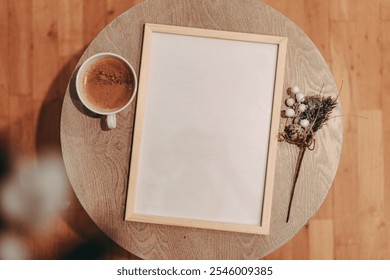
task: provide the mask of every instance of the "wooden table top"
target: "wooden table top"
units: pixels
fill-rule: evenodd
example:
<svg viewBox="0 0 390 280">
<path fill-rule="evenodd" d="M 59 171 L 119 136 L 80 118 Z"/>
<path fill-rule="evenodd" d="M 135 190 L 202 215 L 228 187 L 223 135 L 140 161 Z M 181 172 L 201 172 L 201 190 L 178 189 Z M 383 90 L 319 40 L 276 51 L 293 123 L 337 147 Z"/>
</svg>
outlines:
<svg viewBox="0 0 390 280">
<path fill-rule="evenodd" d="M 291 190 L 291 183 L 298 151 L 297 147 L 284 143 L 278 144 L 270 235 L 266 236 L 200 229 L 128 222 L 124 222 L 124 216 L 135 107 L 135 103 L 117 116 L 118 128 L 109 131 L 101 129 L 101 117 L 88 113 L 77 98 L 73 76 L 69 83 L 64 100 L 61 119 L 61 139 L 64 161 L 70 181 L 77 196 L 86 211 L 98 226 L 111 238 L 121 246 L 132 253 L 144 259 L 258 259 L 272 252 L 290 240 L 308 221 L 316 212 L 325 198 L 336 174 L 340 156 L 342 139 L 342 123 L 340 118 L 332 118 L 326 126 L 317 133 L 316 150 L 306 153 L 298 181 L 289 224 L 285 222 Z M 91 55 L 101 52 L 114 52 L 124 57 L 139 71 L 144 23 L 155 23 L 282 36 L 288 37 L 288 45 L 284 86 L 284 92 L 292 85 L 298 85 L 308 94 L 317 94 L 324 84 L 323 94 L 335 94 L 337 90 L 333 78 L 323 58 L 311 40 L 294 24 L 278 12 L 257 0 L 204 1 L 186 0 L 148 0 L 127 11 L 104 28 L 82 55 L 78 65 Z M 332 115 L 341 115 L 340 107 Z"/>
</svg>

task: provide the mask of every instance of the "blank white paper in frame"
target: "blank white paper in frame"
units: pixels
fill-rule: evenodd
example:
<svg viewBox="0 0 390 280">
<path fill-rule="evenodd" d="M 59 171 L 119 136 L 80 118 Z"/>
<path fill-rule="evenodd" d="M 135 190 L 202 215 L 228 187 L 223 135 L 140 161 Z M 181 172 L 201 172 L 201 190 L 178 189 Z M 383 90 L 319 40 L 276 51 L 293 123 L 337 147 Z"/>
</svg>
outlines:
<svg viewBox="0 0 390 280">
<path fill-rule="evenodd" d="M 276 136 L 279 123 L 280 103 L 283 80 L 286 45 L 286 38 L 253 34 L 238 33 L 170 26 L 146 24 L 145 28 L 139 91 L 130 169 L 128 197 L 125 220 L 234 231 L 263 234 L 267 234 L 269 229 L 273 176 L 276 154 Z"/>
</svg>

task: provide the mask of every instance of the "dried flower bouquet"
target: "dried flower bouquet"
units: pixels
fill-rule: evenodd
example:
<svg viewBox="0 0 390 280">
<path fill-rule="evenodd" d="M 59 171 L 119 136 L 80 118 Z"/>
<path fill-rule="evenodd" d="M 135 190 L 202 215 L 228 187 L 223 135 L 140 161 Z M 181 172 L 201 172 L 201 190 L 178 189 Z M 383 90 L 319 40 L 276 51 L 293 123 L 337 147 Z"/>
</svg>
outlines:
<svg viewBox="0 0 390 280">
<path fill-rule="evenodd" d="M 289 222 L 293 198 L 297 181 L 306 149 L 314 150 L 315 146 L 315 136 L 317 131 L 323 127 L 330 118 L 332 111 L 337 105 L 337 97 L 333 98 L 329 96 L 321 95 L 322 89 L 319 94 L 309 96 L 305 96 L 299 88 L 298 86 L 294 86 L 289 89 L 289 96 L 286 100 L 287 109 L 282 112 L 282 117 L 286 119 L 286 123 L 283 131 L 278 134 L 278 141 L 285 142 L 295 145 L 299 148 L 299 152 L 294 174 L 291 194 L 286 221 Z"/>
</svg>

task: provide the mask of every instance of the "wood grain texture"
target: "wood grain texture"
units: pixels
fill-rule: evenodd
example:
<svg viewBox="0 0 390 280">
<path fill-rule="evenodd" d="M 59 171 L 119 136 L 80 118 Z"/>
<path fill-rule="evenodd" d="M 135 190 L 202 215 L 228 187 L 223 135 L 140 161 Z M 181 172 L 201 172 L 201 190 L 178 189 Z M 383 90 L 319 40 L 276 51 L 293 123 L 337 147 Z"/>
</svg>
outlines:
<svg viewBox="0 0 390 280">
<path fill-rule="evenodd" d="M 343 112 L 344 136 L 340 165 L 331 190 L 318 212 L 292 239 L 266 258 L 271 259 L 329 259 L 331 242 L 333 238 L 333 258 L 338 259 L 390 259 L 390 171 L 390 120 L 387 116 L 390 106 L 390 96 L 388 92 L 390 85 L 390 13 L 388 0 L 327 0 L 321 1 L 305 0 L 263 0 L 267 4 L 277 9 L 299 26 L 318 47 L 331 69 L 338 89 L 343 81 L 341 97 Z M 29 50 L 28 40 L 35 42 L 46 35 L 36 28 L 31 32 L 44 10 L 38 9 L 32 15 L 32 4 L 41 0 L 27 1 L 0 0 L 0 98 L 0 140 L 6 140 L 17 157 L 27 157 L 29 152 L 36 153 L 48 146 L 59 149 L 59 122 L 63 95 L 72 72 L 81 56 L 81 52 L 104 27 L 127 9 L 142 1 L 138 0 L 63 1 L 53 0 L 48 12 L 59 15 L 53 19 L 58 31 L 57 47 L 45 44 L 34 45 L 39 51 Z M 93 245 L 89 250 L 102 246 L 102 253 L 89 257 L 111 259 L 130 259 L 136 257 L 109 240 L 90 219 L 74 196 L 70 202 L 70 208 L 56 222 L 49 234 L 36 235 L 31 240 L 32 258 L 63 258 L 66 251 L 87 243 Z M 207 246 L 227 252 L 243 246 L 248 251 L 242 251 L 242 256 L 253 257 L 258 255 L 259 247 L 249 236 L 241 236 L 237 239 L 222 234 L 218 236 L 226 238 L 226 245 L 220 245 L 214 235 L 195 232 L 170 235 L 168 229 L 161 228 L 151 229 L 139 223 L 127 231 L 129 236 L 135 231 L 134 247 L 142 243 L 145 255 L 158 257 L 174 243 L 176 250 L 187 250 L 206 240 Z M 226 25 L 226 29 L 234 29 L 235 21 L 224 21 L 227 13 L 218 13 L 223 8 L 233 13 L 238 10 L 245 14 L 247 1 L 237 6 L 224 3 L 229 1 L 207 1 L 215 4 L 201 10 L 204 14 L 193 12 L 183 16 L 179 11 L 188 4 L 171 0 L 165 11 L 161 9 L 153 20 L 158 23 L 162 18 L 171 18 L 170 22 L 192 25 L 206 17 L 210 18 L 204 26 L 210 28 Z M 41 81 L 32 72 L 33 60 L 47 60 L 57 64 L 57 68 L 50 69 L 58 74 L 53 81 L 53 75 L 40 75 Z M 51 88 L 41 87 L 42 92 L 36 92 L 37 98 L 33 103 L 27 86 L 34 82 L 36 90 L 41 82 Z M 195 249 L 191 251 L 194 258 L 211 257 L 219 254 Z M 20 6 L 16 13 L 22 17 L 21 22 L 31 18 L 31 25 L 16 24 L 14 5 Z M 18 70 L 28 79 L 12 85 L 16 78 L 8 76 Z M 367 132 L 381 138 L 382 149 L 365 145 L 376 141 Z M 243 17 L 238 21 L 248 27 L 255 26 L 259 21 Z M 370 57 L 379 64 L 374 63 L 366 65 L 366 61 L 357 59 L 357 54 Z M 82 135 L 75 130 L 71 133 L 75 140 L 78 136 L 81 144 L 86 145 Z M 374 29 L 376 34 L 368 34 L 370 43 L 364 43 L 366 29 Z M 16 88 L 24 88 L 12 102 L 10 96 L 14 94 Z M 371 123 L 375 120 L 383 123 L 367 127 L 364 122 Z M 318 10 L 312 2 L 321 6 L 320 15 L 308 17 L 307 15 L 318 15 Z M 72 161 L 82 161 L 77 154 L 72 154 Z M 26 61 L 19 60 L 28 53 L 33 55 Z M 373 217 L 365 211 L 371 208 L 376 213 Z M 359 79 L 355 78 L 358 70 L 365 74 Z M 148 7 L 141 7 L 141 13 L 148 14 Z M 120 207 L 125 207 L 120 197 L 116 195 Z M 288 201 L 288 190 L 280 194 Z M 367 17 L 366 8 L 370 15 L 377 13 L 379 17 Z M 126 140 L 115 141 L 120 148 Z M 128 45 L 134 37 L 124 37 Z M 122 124 L 127 122 L 126 116 L 120 116 Z M 384 217 L 384 224 L 379 223 L 379 229 L 374 226 Z M 125 237 L 118 237 L 121 243 L 127 242 Z M 204 1 L 198 1 L 200 8 L 205 7 Z M 292 175 L 293 170 L 291 166 L 285 169 Z M 117 231 L 114 227 L 110 232 L 114 237 Z M 238 243 L 236 247 L 228 247 L 231 242 Z M 369 87 L 379 81 L 380 87 Z M 384 207 L 378 194 L 383 194 Z M 289 151 L 288 157 L 295 155 L 295 151 Z M 358 193 L 359 189 L 364 189 L 364 196 Z M 316 223 L 314 235 L 311 224 Z M 94 10 L 93 3 L 102 10 Z M 372 50 L 375 40 L 379 45 Z M 54 102 L 45 102 L 46 97 Z M 369 26 L 361 28 L 364 22 Z M 323 81 L 317 81 L 319 88 Z M 383 168 L 373 170 L 382 164 Z M 277 215 L 283 216 L 281 209 Z M 16 57 L 12 61 L 7 57 Z M 116 188 L 119 193 L 123 188 Z M 324 50 L 330 51 L 328 56 Z M 365 70 L 367 65 L 371 71 Z M 360 224 L 368 224 L 367 228 Z M 78 123 L 71 121 L 70 125 Z"/>
<path fill-rule="evenodd" d="M 107 24 L 123 13 L 129 8 L 142 2 L 144 0 L 106 0 Z"/>
<path fill-rule="evenodd" d="M 95 36 L 105 27 L 107 20 L 106 0 L 84 0 L 83 3 L 83 26 L 82 24 L 84 41 L 88 42 L 92 41 Z"/>
<path fill-rule="evenodd" d="M 57 56 L 58 50 L 58 2 L 47 0 L 45 1 L 33 1 L 32 5 L 33 21 L 32 30 L 34 34 L 33 39 L 33 65 L 32 74 L 33 82 L 32 86 L 33 92 L 33 98 L 36 100 L 43 100 L 47 97 L 47 92 L 51 90 L 53 80 L 55 80 L 58 73 L 59 65 L 59 60 Z M 58 89 L 53 89 L 58 93 L 52 97 L 60 95 Z"/>
<path fill-rule="evenodd" d="M 238 259 L 248 259 L 259 258 L 273 251 L 288 241 L 302 228 L 318 209 L 325 197 L 331 185 L 337 169 L 342 137 L 342 124 L 340 119 L 335 119 L 321 132 L 317 144 L 318 153 L 309 153 L 304 161 L 302 174 L 298 182 L 295 203 L 290 224 L 285 223 L 287 201 L 289 197 L 292 172 L 297 151 L 295 147 L 285 144 L 279 144 L 278 151 L 270 235 L 266 237 L 235 233 L 123 222 L 123 216 L 126 188 L 126 180 L 131 142 L 134 106 L 119 116 L 118 125 L 119 129 L 108 131 L 101 130 L 99 117 L 87 115 L 83 108 L 74 105 L 77 101 L 71 84 L 65 97 L 61 121 L 61 137 L 64 158 L 70 180 L 81 203 L 91 217 L 105 233 L 126 249 L 142 258 L 155 259 L 219 259 L 223 258 Z M 145 22 L 180 25 L 194 27 L 283 36 L 288 37 L 289 41 L 284 92 L 293 84 L 297 84 L 308 93 L 317 93 L 322 83 L 326 83 L 325 94 L 334 94 L 337 90 L 327 66 L 319 51 L 299 28 L 272 9 L 258 1 L 253 0 L 239 1 L 193 1 L 181 0 L 171 1 L 162 0 L 158 1 L 146 1 L 123 14 L 102 30 L 83 54 L 81 62 L 89 56 L 99 51 L 113 51 L 125 57 L 138 69 L 143 26 Z M 315 177 L 310 168 L 315 163 L 317 168 Z"/>
<path fill-rule="evenodd" d="M 387 121 L 381 114 L 386 111 L 386 104 L 390 104 L 386 92 L 390 85 L 388 81 L 389 62 L 387 53 L 389 49 L 389 36 L 386 30 L 386 8 L 388 1 L 373 1 L 329 0 L 329 10 L 322 10 L 323 14 L 329 19 L 329 40 L 330 58 L 328 62 L 339 87 L 343 82 L 343 88 L 340 96 L 343 107 L 344 141 L 340 165 L 333 188 L 322 207 L 309 224 L 309 228 L 314 223 L 327 222 L 328 226 L 311 235 L 309 241 L 310 250 L 305 258 L 364 259 L 389 259 L 389 232 L 387 224 L 389 209 L 387 205 L 383 208 L 383 201 L 389 201 L 389 184 L 383 183 L 388 177 L 384 170 L 388 170 L 390 163 L 382 161 L 388 157 L 387 145 L 381 142 L 386 139 Z M 314 30 L 320 31 L 321 24 L 313 21 L 313 31 L 302 25 L 304 30 L 312 39 Z M 364 18 L 369 14 L 374 18 L 370 25 L 364 26 Z M 321 246 L 321 241 L 325 237 L 327 241 L 322 245 L 321 252 L 314 247 Z M 277 251 L 266 258 L 278 258 Z M 326 253 L 328 246 L 333 246 L 333 257 L 330 251 Z M 296 239 L 292 239 L 291 244 L 302 244 Z M 362 53 L 370 53 L 369 57 Z M 371 237 L 366 236 L 370 231 Z M 282 11 L 285 7 L 281 3 Z M 319 44 L 315 38 L 314 43 Z M 381 150 L 383 144 L 385 151 Z M 326 237 L 322 234 L 328 232 Z M 368 91 L 373 94 L 368 96 Z"/>
<path fill-rule="evenodd" d="M 8 41 L 2 39 L 0 42 L 0 49 L 2 50 L 0 53 L 0 91 L 2 100 L 0 103 L 0 116 L 6 119 L 9 115 L 9 75 L 8 58 L 9 54 L 8 47 Z M 0 34 L 1 38 L 9 38 L 9 32 L 8 28 L 9 24 L 8 9 L 8 4 L 7 0 L 0 0 Z"/>
<path fill-rule="evenodd" d="M 369 121 L 365 120 L 359 120 L 357 126 L 358 135 L 357 140 L 358 149 L 364 151 L 358 154 L 358 179 L 357 192 L 358 194 L 356 203 L 360 205 L 358 213 L 353 213 L 356 218 L 361 217 L 366 223 L 359 223 L 361 240 L 360 243 L 361 247 L 359 253 L 359 258 L 365 258 L 372 259 L 376 257 L 384 259 L 385 239 L 385 235 L 384 202 L 384 177 L 380 175 L 384 174 L 384 167 L 383 158 L 378 158 L 372 155 L 383 154 L 383 143 L 382 114 L 380 110 L 363 110 L 358 113 L 367 117 Z M 364 149 L 369 146 L 371 149 Z"/>
<path fill-rule="evenodd" d="M 380 4 L 381 20 L 388 21 L 390 20 L 390 2 L 386 0 L 380 0 Z"/>
<path fill-rule="evenodd" d="M 329 15 L 330 20 L 334 22 L 337 21 L 345 21 L 356 20 L 357 14 L 356 15 L 356 10 L 353 6 L 355 5 L 356 1 L 352 0 L 330 0 L 329 3 L 330 6 Z M 328 11 L 324 11 L 324 13 L 328 13 Z"/>
<path fill-rule="evenodd" d="M 9 68 L 9 90 L 11 95 L 31 95 L 32 89 L 32 78 L 31 74 L 33 62 L 32 57 L 33 42 L 32 39 L 32 2 L 30 1 L 24 3 L 20 1 L 8 1 L 8 34 L 13 34 L 13 36 L 9 36 L 10 40 L 9 39 L 8 44 L 14 47 L 8 53 L 8 63 L 16 66 Z"/>
<path fill-rule="evenodd" d="M 84 37 L 83 28 L 80 27 L 83 26 L 83 2 L 75 0 L 71 0 L 67 1 L 58 1 L 58 10 L 61 11 L 58 15 L 58 55 L 62 57 L 70 57 L 82 49 L 84 46 L 83 35 Z"/>
<path fill-rule="evenodd" d="M 390 169 L 390 145 L 387 143 L 390 139 L 390 120 L 386 116 L 386 114 L 390 105 L 390 97 L 386 89 L 390 88 L 390 80 L 386 77 L 389 77 L 390 73 L 390 35 L 388 31 L 387 31 L 390 26 L 390 21 L 386 21 L 381 23 L 381 54 L 382 58 L 381 63 L 381 84 L 382 108 L 382 117 L 383 141 L 384 149 L 383 147 L 384 162 L 384 196 L 385 206 L 384 210 L 385 218 L 386 236 L 386 240 L 390 240 L 390 230 L 388 224 L 390 217 L 390 204 L 387 202 L 390 201 L 390 172 L 386 172 Z M 384 258 L 390 258 L 390 245 L 387 241 L 384 245 Z M 380 176 L 383 176 L 381 173 Z"/>
<path fill-rule="evenodd" d="M 34 138 L 35 131 L 36 127 L 34 120 L 34 114 L 32 106 L 31 108 L 32 100 L 32 96 L 27 96 L 29 97 L 13 96 L 10 97 L 10 120 L 11 126 L 9 130 L 10 132 L 10 139 L 13 147 L 16 153 L 26 156 L 31 156 L 35 155 L 35 142 L 30 140 Z"/>
<path fill-rule="evenodd" d="M 330 219 L 316 219 L 311 222 L 309 226 L 309 253 L 310 259 L 326 259 L 330 260 L 334 259 L 333 230 L 333 221 Z"/>
</svg>

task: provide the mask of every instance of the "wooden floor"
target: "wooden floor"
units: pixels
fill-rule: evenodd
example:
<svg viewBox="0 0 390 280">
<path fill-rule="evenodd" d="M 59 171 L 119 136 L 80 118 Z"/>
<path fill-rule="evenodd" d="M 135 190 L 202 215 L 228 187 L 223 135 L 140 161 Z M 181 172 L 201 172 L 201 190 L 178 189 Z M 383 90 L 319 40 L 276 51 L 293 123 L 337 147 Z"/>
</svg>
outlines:
<svg viewBox="0 0 390 280">
<path fill-rule="evenodd" d="M 390 259 L 390 115 L 386 120 L 386 113 L 390 113 L 390 62 L 390 0 L 265 0 L 266 3 L 280 11 L 303 29 L 319 48 L 330 67 L 338 86 L 344 83 L 341 95 L 344 125 L 344 140 L 340 167 L 331 191 L 319 212 L 295 238 L 277 251 L 267 257 L 267 259 Z M 63 95 L 70 76 L 84 49 L 104 26 L 117 16 L 142 0 L 33 0 L 22 1 L 0 0 L 0 137 L 7 142 L 14 157 L 35 157 L 48 148 L 59 150 L 59 120 Z M 136 258 L 106 238 L 92 223 L 74 198 L 68 212 L 57 217 L 51 229 L 43 233 L 31 233 L 28 238 L 33 258 L 64 258 L 64 249 L 74 248 L 73 253 L 90 252 L 85 258 L 93 257 L 121 259 Z"/>
</svg>

